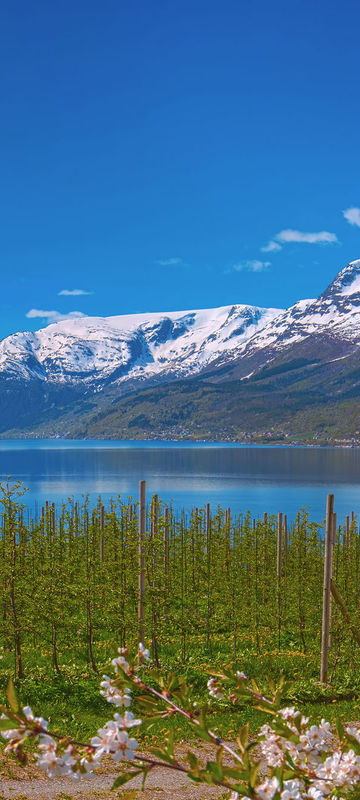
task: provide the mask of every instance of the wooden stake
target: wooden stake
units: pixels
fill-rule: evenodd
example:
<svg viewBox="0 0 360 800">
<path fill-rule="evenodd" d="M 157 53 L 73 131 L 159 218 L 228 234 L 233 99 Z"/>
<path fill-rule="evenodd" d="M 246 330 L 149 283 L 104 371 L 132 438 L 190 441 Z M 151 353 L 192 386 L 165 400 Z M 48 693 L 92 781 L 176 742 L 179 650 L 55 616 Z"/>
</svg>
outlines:
<svg viewBox="0 0 360 800">
<path fill-rule="evenodd" d="M 327 498 L 325 537 L 324 562 L 323 597 L 322 624 L 321 653 L 320 681 L 325 684 L 327 680 L 328 660 L 329 621 L 330 601 L 331 571 L 332 533 L 332 521 L 334 502 L 334 495 L 330 493 Z"/>
<path fill-rule="evenodd" d="M 284 599 L 283 604 L 284 612 L 286 609 L 287 585 L 288 556 L 288 540 L 287 519 L 287 515 L 284 515 L 283 520 L 283 550 L 284 554 L 283 585 L 283 593 Z"/>
<path fill-rule="evenodd" d="M 158 495 L 154 494 L 152 498 L 151 505 L 151 533 L 152 537 L 156 537 L 158 526 Z"/>
<path fill-rule="evenodd" d="M 55 508 L 55 504 L 54 501 L 51 505 L 50 518 L 50 529 L 52 534 L 54 535 L 55 533 L 55 523 L 56 515 Z"/>
<path fill-rule="evenodd" d="M 282 532 L 283 520 L 282 513 L 280 512 L 278 513 L 277 536 L 277 564 L 276 568 L 277 574 L 277 593 L 278 615 L 278 648 L 280 652 L 281 636 L 281 588 L 280 584 L 281 580 L 281 566 L 282 544 Z"/>
<path fill-rule="evenodd" d="M 166 578 L 168 577 L 169 567 L 169 511 L 168 507 L 165 507 L 164 516 L 164 573 Z"/>
<path fill-rule="evenodd" d="M 100 538 L 100 558 L 101 564 L 104 560 L 104 540 L 105 518 L 105 509 L 103 505 L 102 505 L 100 509 L 100 529 L 101 533 Z"/>
<path fill-rule="evenodd" d="M 283 516 L 281 512 L 278 513 L 277 536 L 277 575 L 278 581 L 281 577 L 281 564 L 282 542 L 282 536 Z"/>
<path fill-rule="evenodd" d="M 145 537 L 146 503 L 146 481 L 142 480 L 139 483 L 139 516 L 138 539 L 138 642 L 144 642 L 145 605 Z"/>
<path fill-rule="evenodd" d="M 331 522 L 331 558 L 330 573 L 332 577 L 333 571 L 333 559 L 334 549 L 336 541 L 337 515 L 337 514 L 333 512 Z M 332 619 L 332 611 L 333 605 L 332 596 L 330 592 L 329 609 L 329 632 L 328 649 L 330 650 L 332 646 L 331 621 Z"/>
<path fill-rule="evenodd" d="M 231 515 L 230 508 L 227 508 L 225 514 L 225 526 L 226 546 L 226 550 L 225 563 L 227 572 L 229 573 L 230 565 L 230 560 L 231 546 L 230 535 Z"/>
<path fill-rule="evenodd" d="M 210 583 L 211 561 L 211 525 L 210 508 L 210 504 L 206 504 L 206 529 L 207 555 L 207 613 L 206 626 L 207 636 L 206 640 L 208 649 L 210 645 Z"/>
</svg>

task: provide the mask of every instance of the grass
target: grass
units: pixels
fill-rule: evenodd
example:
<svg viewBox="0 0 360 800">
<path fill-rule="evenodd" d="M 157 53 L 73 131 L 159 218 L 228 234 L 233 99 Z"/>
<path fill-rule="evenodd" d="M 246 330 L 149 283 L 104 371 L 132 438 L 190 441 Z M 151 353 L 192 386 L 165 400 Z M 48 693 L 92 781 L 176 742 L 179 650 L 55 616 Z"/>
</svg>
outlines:
<svg viewBox="0 0 360 800">
<path fill-rule="evenodd" d="M 171 639 L 161 655 L 163 673 L 174 671 L 179 675 L 184 676 L 191 687 L 191 700 L 201 706 L 209 701 L 206 683 L 209 676 L 207 670 L 230 663 L 234 670 L 239 669 L 255 679 L 265 691 L 268 677 L 276 681 L 284 673 L 290 685 L 283 704 L 295 704 L 315 722 L 324 717 L 330 720 L 355 721 L 360 718 L 360 670 L 356 665 L 350 670 L 347 664 L 340 666 L 331 686 L 323 687 L 318 684 L 318 655 L 313 653 L 307 654 L 292 650 L 264 651 L 260 656 L 253 652 L 253 643 L 250 635 L 245 635 L 239 645 L 240 654 L 237 660 L 231 662 L 229 641 L 219 636 L 211 654 L 206 652 L 204 645 L 197 639 L 189 650 L 191 654 L 184 662 L 180 660 L 177 649 Z M 76 663 L 64 654 L 63 674 L 57 677 L 49 669 L 48 653 L 29 649 L 24 655 L 28 676 L 17 683 L 22 703 L 30 705 L 35 713 L 49 720 L 51 729 L 57 733 L 67 733 L 78 740 L 87 741 L 112 715 L 116 709 L 109 706 L 99 694 L 99 684 L 101 673 L 112 674 L 112 668 L 108 658 L 104 658 L 98 675 L 94 675 L 85 661 Z M 264 723 L 264 715 L 249 707 L 234 706 L 224 700 L 211 702 L 209 709 L 211 728 L 223 738 L 235 739 L 238 728 L 248 721 L 253 733 Z M 136 735 L 142 747 L 161 740 L 166 729 L 172 727 L 176 741 L 188 741 L 196 738 L 196 730 L 181 717 L 177 716 L 169 720 L 156 721 L 150 731 L 137 729 Z M 0 677 L 3 690 L 12 667 L 12 655 L 3 653 L 0 661 L 1 669 Z M 136 699 L 133 710 L 137 714 Z M 114 645 L 112 655 L 117 653 Z"/>
</svg>

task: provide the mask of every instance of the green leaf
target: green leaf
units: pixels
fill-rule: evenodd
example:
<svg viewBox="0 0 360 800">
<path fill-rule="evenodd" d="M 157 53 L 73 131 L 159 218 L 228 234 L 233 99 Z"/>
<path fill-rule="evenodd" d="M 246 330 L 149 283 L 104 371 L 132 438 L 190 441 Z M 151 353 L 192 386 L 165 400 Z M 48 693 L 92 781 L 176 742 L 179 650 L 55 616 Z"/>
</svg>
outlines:
<svg viewBox="0 0 360 800">
<path fill-rule="evenodd" d="M 162 750 L 159 748 L 149 748 L 149 752 L 154 755 L 161 760 L 162 760 L 170 764 L 172 764 L 174 759 L 173 756 L 168 753 L 166 749 Z"/>
<path fill-rule="evenodd" d="M 286 764 L 287 762 L 290 766 L 292 770 L 296 770 L 296 766 L 293 760 L 287 751 L 286 756 Z"/>
<path fill-rule="evenodd" d="M 293 725 L 294 724 L 299 734 L 300 734 L 301 730 L 301 716 L 299 715 L 298 717 L 297 715 L 293 721 Z"/>
<path fill-rule="evenodd" d="M 133 770 L 135 771 L 130 771 L 122 773 L 114 782 L 111 788 L 113 790 L 125 784 L 133 778 L 138 775 L 142 773 L 142 770 Z"/>
<path fill-rule="evenodd" d="M 207 741 L 213 741 L 213 737 L 209 734 L 207 725 L 206 721 L 206 717 L 205 710 L 201 709 L 199 717 L 199 726 L 196 726 L 197 734 L 203 739 Z"/>
<path fill-rule="evenodd" d="M 296 767 L 294 771 L 294 769 L 290 769 L 282 768 L 282 777 L 283 781 L 285 781 L 293 779 L 295 776 L 296 778 Z"/>
<path fill-rule="evenodd" d="M 223 766 L 223 773 L 224 777 L 229 777 L 235 779 L 244 781 L 248 781 L 250 776 L 248 771 L 243 769 L 240 763 L 238 767 L 231 767 Z"/>
<path fill-rule="evenodd" d="M 220 765 L 215 762 L 211 761 L 208 761 L 206 765 L 206 769 L 215 780 L 221 780 L 223 776 L 223 771 Z"/>
<path fill-rule="evenodd" d="M 229 678 L 229 676 L 223 672 L 218 672 L 212 669 L 205 669 L 203 673 L 208 674 L 223 680 L 228 680 Z"/>
<path fill-rule="evenodd" d="M 360 753 L 360 745 L 356 738 L 353 736 L 345 733 L 347 741 L 350 743 L 352 748 L 357 755 L 359 755 Z"/>
<path fill-rule="evenodd" d="M 156 705 L 157 705 L 158 701 L 158 699 L 157 698 L 147 694 L 143 694 L 145 695 L 138 695 L 136 699 L 136 701 L 140 703 L 141 704 Z"/>
<path fill-rule="evenodd" d="M 166 746 L 166 751 L 168 755 L 173 757 L 174 753 L 174 733 L 172 729 L 170 729 L 167 733 L 165 738 Z"/>
<path fill-rule="evenodd" d="M 249 727 L 249 723 L 247 723 L 239 729 L 238 735 L 236 739 L 237 742 L 241 751 L 243 752 L 247 746 L 248 742 Z"/>
<path fill-rule="evenodd" d="M 247 797 L 248 795 L 248 789 L 246 788 L 241 784 L 234 784 L 232 787 L 233 790 L 237 792 L 240 796 Z"/>
<path fill-rule="evenodd" d="M 260 760 L 258 763 L 253 766 L 250 772 L 249 784 L 252 789 L 254 789 L 261 764 Z"/>
<path fill-rule="evenodd" d="M 339 719 L 337 719 L 335 725 L 336 723 L 336 730 L 339 738 L 341 741 L 344 737 L 345 730 L 343 725 L 342 724 Z"/>
<path fill-rule="evenodd" d="M 7 687 L 6 694 L 9 704 L 11 708 L 15 713 L 19 711 L 20 705 L 17 696 L 12 677 L 10 675 Z"/>
<path fill-rule="evenodd" d="M 199 767 L 199 763 L 197 758 L 193 752 L 189 751 L 187 753 L 187 759 L 192 770 L 194 770 L 198 768 Z"/>
<path fill-rule="evenodd" d="M 4 731 L 13 729 L 14 727 L 14 721 L 13 721 L 10 719 L 0 719 L 0 731 Z"/>
<path fill-rule="evenodd" d="M 144 767 L 143 772 L 143 777 L 142 781 L 141 790 L 144 791 L 145 787 L 145 783 L 147 776 L 151 769 L 151 767 L 145 768 L 147 767 Z"/>
<path fill-rule="evenodd" d="M 200 726 L 196 728 L 198 734 L 200 738 L 206 741 L 213 741 L 213 737 L 209 734 L 207 727 Z"/>
<path fill-rule="evenodd" d="M 151 696 L 145 695 L 141 695 L 136 698 L 137 703 L 139 704 L 141 708 L 144 712 L 153 714 L 157 708 L 158 703 L 157 699 Z"/>
<path fill-rule="evenodd" d="M 252 707 L 255 709 L 260 711 L 264 713 L 270 714 L 270 715 L 274 716 L 274 710 L 272 706 L 267 706 L 263 703 L 259 704 L 256 704 Z"/>
<path fill-rule="evenodd" d="M 192 771 L 189 771 L 188 773 L 188 777 L 193 781 L 197 783 L 199 783 L 203 782 L 202 779 L 197 771 L 196 772 Z"/>
</svg>

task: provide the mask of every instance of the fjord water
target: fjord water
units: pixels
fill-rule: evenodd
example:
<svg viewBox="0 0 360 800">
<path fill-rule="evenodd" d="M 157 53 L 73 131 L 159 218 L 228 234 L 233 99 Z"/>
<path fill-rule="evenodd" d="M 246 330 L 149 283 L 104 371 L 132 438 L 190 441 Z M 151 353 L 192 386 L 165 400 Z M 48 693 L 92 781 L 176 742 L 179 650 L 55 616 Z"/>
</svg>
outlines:
<svg viewBox="0 0 360 800">
<path fill-rule="evenodd" d="M 120 494 L 125 500 L 130 496 L 137 498 L 139 479 L 146 479 L 148 496 L 155 492 L 166 502 L 172 501 L 176 510 L 200 507 L 209 502 L 214 511 L 219 503 L 222 507 L 230 506 L 234 513 L 250 511 L 254 516 L 281 511 L 292 519 L 300 508 L 309 507 L 311 519 L 318 522 L 324 519 L 327 493 L 335 492 L 335 507 L 340 522 L 350 511 L 360 512 L 360 448 L 315 448 L 281 447 L 210 443 L 171 442 L 78 441 L 54 440 L 0 440 L 0 482 L 5 483 L 9 475 L 12 481 L 21 480 L 28 489 L 23 501 L 33 512 L 47 500 L 59 504 L 71 497 L 79 501 L 88 494 L 93 502 L 101 495 L 104 502 Z"/>
</svg>

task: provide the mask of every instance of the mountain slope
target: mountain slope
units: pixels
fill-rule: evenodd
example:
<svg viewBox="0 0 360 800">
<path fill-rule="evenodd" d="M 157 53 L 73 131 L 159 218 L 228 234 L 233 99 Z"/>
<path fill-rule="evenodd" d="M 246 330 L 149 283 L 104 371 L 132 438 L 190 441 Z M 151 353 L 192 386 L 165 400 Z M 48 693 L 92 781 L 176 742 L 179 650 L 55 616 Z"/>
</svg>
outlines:
<svg viewBox="0 0 360 800">
<path fill-rule="evenodd" d="M 289 369 L 293 363 L 295 368 L 300 365 L 325 363 L 357 352 L 360 341 L 360 260 L 356 260 L 340 271 L 334 280 L 318 299 L 300 301 L 286 311 L 282 312 L 248 340 L 241 352 L 229 361 L 222 353 L 207 371 L 207 375 L 220 380 L 232 378 L 250 379 L 259 375 L 265 369 L 276 369 L 279 364 L 283 369 L 287 363 Z"/>
</svg>

